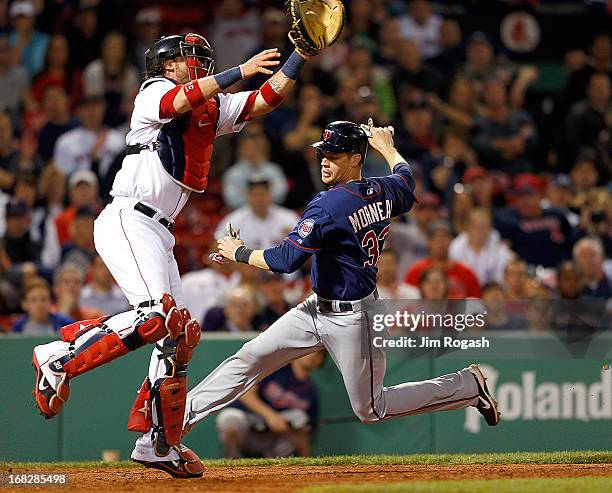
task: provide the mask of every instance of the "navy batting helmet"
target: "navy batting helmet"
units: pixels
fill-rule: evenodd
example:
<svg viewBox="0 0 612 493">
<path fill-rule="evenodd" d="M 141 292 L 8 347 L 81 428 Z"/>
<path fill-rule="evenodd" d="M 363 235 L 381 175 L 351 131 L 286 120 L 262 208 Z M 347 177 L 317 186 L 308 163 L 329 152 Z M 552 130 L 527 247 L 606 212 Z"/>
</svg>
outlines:
<svg viewBox="0 0 612 493">
<path fill-rule="evenodd" d="M 147 50 L 145 54 L 146 68 L 146 78 L 163 74 L 163 66 L 164 62 L 180 56 L 185 58 L 189 71 L 189 75 L 191 80 L 207 76 L 212 73 L 214 68 L 213 51 L 207 40 L 203 36 L 196 34 L 191 33 L 167 36 L 156 41 L 151 48 Z"/>
<path fill-rule="evenodd" d="M 336 121 L 327 125 L 324 129 L 321 136 L 321 140 L 311 145 L 313 147 L 319 151 L 333 153 L 350 153 L 361 154 L 363 160 L 365 160 L 368 146 L 368 138 L 364 130 L 358 125 L 354 123 L 346 121 Z"/>
</svg>

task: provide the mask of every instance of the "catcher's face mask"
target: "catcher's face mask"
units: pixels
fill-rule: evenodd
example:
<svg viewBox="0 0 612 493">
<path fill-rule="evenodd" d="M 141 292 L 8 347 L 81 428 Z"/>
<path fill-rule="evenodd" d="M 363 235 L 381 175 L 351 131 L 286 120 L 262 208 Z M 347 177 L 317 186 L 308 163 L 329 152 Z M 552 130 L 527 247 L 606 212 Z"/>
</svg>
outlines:
<svg viewBox="0 0 612 493">
<path fill-rule="evenodd" d="M 206 77 L 212 74 L 214 69 L 213 50 L 205 38 L 197 34 L 190 33 L 185 36 L 185 41 L 180 43 L 181 54 L 184 58 L 186 62 L 190 80 Z"/>
</svg>

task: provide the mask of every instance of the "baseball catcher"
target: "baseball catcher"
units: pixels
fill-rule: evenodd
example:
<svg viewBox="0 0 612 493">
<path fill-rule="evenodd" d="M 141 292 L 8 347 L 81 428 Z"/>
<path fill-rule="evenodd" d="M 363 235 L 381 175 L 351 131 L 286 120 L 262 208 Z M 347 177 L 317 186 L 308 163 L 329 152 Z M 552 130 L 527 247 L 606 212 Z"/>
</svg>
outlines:
<svg viewBox="0 0 612 493">
<path fill-rule="evenodd" d="M 131 457 L 146 466 L 161 469 L 176 477 L 200 477 L 203 473 L 203 467 L 196 454 L 180 443 L 187 388 L 187 367 L 200 337 L 200 326 L 183 304 L 178 266 L 172 252 L 175 242 L 173 234 L 174 222 L 192 192 L 201 193 L 206 190 L 214 140 L 217 136 L 240 131 L 248 120 L 273 111 L 292 89 L 303 65 L 317 50 L 309 49 L 307 54 L 298 47 L 275 75 L 272 69 L 280 63 L 278 49 L 267 49 L 238 66 L 213 75 L 213 51 L 205 37 L 190 33 L 164 37 L 153 44 L 146 54 L 145 80 L 136 98 L 127 140 L 127 154 L 113 184 L 112 201 L 94 222 L 95 247 L 134 309 L 115 316 L 77 322 L 61 329 L 61 340 L 35 347 L 33 357 L 36 379 L 34 394 L 36 405 L 47 419 L 58 415 L 69 398 L 71 379 L 148 344 L 154 344 L 149 369 L 130 414 L 129 429 L 145 433 L 138 439 Z M 228 94 L 222 92 L 239 81 L 259 73 L 272 75 L 258 90 Z"/>
</svg>

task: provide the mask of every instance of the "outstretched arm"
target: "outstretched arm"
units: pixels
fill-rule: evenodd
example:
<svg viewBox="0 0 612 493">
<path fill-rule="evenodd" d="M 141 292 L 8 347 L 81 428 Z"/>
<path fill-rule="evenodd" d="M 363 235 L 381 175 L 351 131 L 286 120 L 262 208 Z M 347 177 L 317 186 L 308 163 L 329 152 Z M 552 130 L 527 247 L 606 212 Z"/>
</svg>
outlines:
<svg viewBox="0 0 612 493">
<path fill-rule="evenodd" d="M 238 262 L 246 263 L 264 270 L 269 270 L 275 273 L 289 273 L 294 272 L 307 261 L 311 254 L 307 253 L 284 242 L 277 246 L 264 250 L 253 250 L 248 248 L 241 239 L 227 236 L 218 240 L 218 252 L 226 259 Z"/>
<path fill-rule="evenodd" d="M 249 264 L 264 270 L 270 270 L 270 269 L 264 258 L 263 254 L 264 250 L 253 250 L 246 247 L 242 239 L 229 236 L 225 236 L 218 240 L 218 252 L 226 259 L 233 261 L 245 263 Z"/>
<path fill-rule="evenodd" d="M 245 119 L 250 119 L 267 114 L 272 111 L 278 106 L 294 87 L 299 73 L 304 64 L 311 57 L 300 52 L 296 49 L 285 63 L 281 69 L 262 85 L 260 89 L 252 93 L 252 96 L 247 103 L 247 108 L 248 112 Z"/>
<path fill-rule="evenodd" d="M 194 80 L 178 86 L 166 94 L 162 100 L 162 108 L 167 113 L 183 114 L 204 103 L 209 99 L 238 81 L 249 78 L 259 73 L 266 74 L 273 74 L 270 68 L 279 64 L 280 53 L 274 48 L 262 51 L 240 66 L 234 67 L 218 74 Z"/>
</svg>

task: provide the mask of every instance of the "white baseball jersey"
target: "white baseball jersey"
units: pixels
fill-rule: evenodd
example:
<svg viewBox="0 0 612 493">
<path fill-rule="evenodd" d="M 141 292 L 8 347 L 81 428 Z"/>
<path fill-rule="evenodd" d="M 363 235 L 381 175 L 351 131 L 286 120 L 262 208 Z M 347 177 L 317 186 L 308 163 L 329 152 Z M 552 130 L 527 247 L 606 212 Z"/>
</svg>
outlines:
<svg viewBox="0 0 612 493">
<path fill-rule="evenodd" d="M 157 152 L 144 150 L 137 154 L 126 156 L 121 169 L 116 176 L 111 193 L 115 197 L 120 196 L 138 199 L 157 209 L 167 217 L 174 219 L 183 207 L 191 192 L 174 180 L 164 168 Z M 177 86 L 171 80 L 160 77 L 145 81 L 136 99 L 130 125 L 131 129 L 126 138 L 127 145 L 144 144 L 155 142 L 162 127 L 171 121 L 171 118 L 160 118 L 160 101 L 165 94 Z M 234 94 L 218 94 L 219 116 L 216 125 L 216 136 L 239 131 L 243 128 L 244 122 L 236 124 L 238 117 L 242 111 L 250 92 L 242 92 Z M 202 125 L 213 124 L 205 121 Z"/>
<path fill-rule="evenodd" d="M 263 218 L 256 216 L 250 206 L 246 205 L 232 212 L 220 221 L 215 232 L 215 237 L 218 239 L 226 235 L 225 227 L 227 222 L 231 223 L 235 227 L 240 228 L 240 236 L 249 247 L 256 249 L 263 249 L 272 247 L 282 242 L 287 235 L 295 226 L 299 220 L 299 216 L 292 210 L 284 207 L 273 205 L 270 206 L 267 216 Z"/>
<path fill-rule="evenodd" d="M 411 40 L 416 44 L 424 59 L 428 59 L 436 56 L 441 52 L 440 41 L 440 28 L 442 23 L 442 19 L 439 15 L 433 14 L 428 17 L 424 24 L 419 24 L 410 16 L 401 16 L 398 20 L 401 37 L 407 39 Z"/>
</svg>

